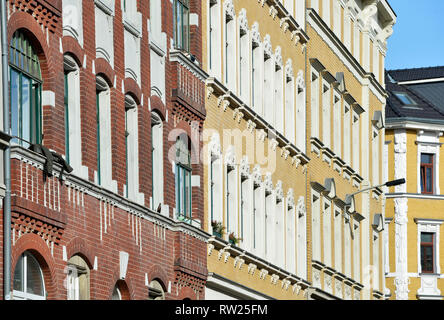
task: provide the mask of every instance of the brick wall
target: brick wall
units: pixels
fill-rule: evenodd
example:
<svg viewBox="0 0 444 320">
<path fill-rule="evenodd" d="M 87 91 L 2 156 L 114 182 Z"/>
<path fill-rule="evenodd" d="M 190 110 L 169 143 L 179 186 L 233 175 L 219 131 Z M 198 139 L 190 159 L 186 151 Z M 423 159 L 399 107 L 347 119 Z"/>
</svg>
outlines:
<svg viewBox="0 0 444 320">
<path fill-rule="evenodd" d="M 129 79 L 125 79 L 124 52 L 124 28 L 122 22 L 121 0 L 115 0 L 114 31 L 114 69 L 103 59 L 96 57 L 95 30 L 94 1 L 83 0 L 83 22 L 84 42 L 83 47 L 72 37 L 62 36 L 61 1 L 33 1 L 48 8 L 48 17 L 33 17 L 26 12 L 30 3 L 19 0 L 10 1 L 11 14 L 8 24 L 9 40 L 16 29 L 24 28 L 38 51 L 42 70 L 43 90 L 55 92 L 55 106 L 43 106 L 43 121 L 44 145 L 65 155 L 63 53 L 70 53 L 80 65 L 82 146 L 82 164 L 89 169 L 88 182 L 78 183 L 69 179 L 62 183 L 55 177 L 45 179 L 40 162 L 35 159 L 24 161 L 19 157 L 12 161 L 13 218 L 11 223 L 13 242 L 13 271 L 17 260 L 24 251 L 29 250 L 36 256 L 42 266 L 49 299 L 66 299 L 66 290 L 64 284 L 67 262 L 73 255 L 80 254 L 91 269 L 91 299 L 109 299 L 119 278 L 120 250 L 129 253 L 127 277 L 121 288 L 127 288 L 127 296 L 133 299 L 147 299 L 149 290 L 145 285 L 145 273 L 151 282 L 157 276 L 167 290 L 171 281 L 171 293 L 166 294 L 167 299 L 192 298 L 202 298 L 206 275 L 206 246 L 203 238 L 186 235 L 181 231 L 173 231 L 173 209 L 175 205 L 174 174 L 167 154 L 175 141 L 168 141 L 169 133 L 179 126 L 191 133 L 191 120 L 175 121 L 174 111 L 179 102 L 172 102 L 172 90 L 178 87 L 178 83 L 170 81 L 172 70 L 167 56 L 166 77 L 166 106 L 156 97 L 151 97 L 149 36 L 146 22 L 149 17 L 149 2 L 138 0 L 138 9 L 142 14 L 141 59 L 141 87 Z M 145 195 L 145 206 L 149 207 L 149 200 L 152 195 L 151 144 L 151 110 L 159 111 L 164 119 L 164 172 L 165 204 L 170 206 L 170 219 L 147 218 L 145 209 L 136 210 L 134 205 L 126 206 L 122 197 L 126 181 L 125 158 L 125 119 L 124 98 L 126 93 L 132 94 L 141 103 L 138 107 L 139 137 L 139 191 Z M 96 73 L 104 76 L 111 88 L 112 168 L 112 178 L 118 183 L 118 195 L 113 195 L 94 186 L 94 173 L 97 169 L 96 116 Z M 203 219 L 203 190 L 196 186 L 193 190 L 193 216 Z M 172 5 L 166 0 L 163 4 L 163 31 L 172 39 Z M 187 103 L 179 106 L 186 119 L 194 118 L 201 128 L 204 119 L 191 111 L 193 105 Z M 200 50 L 200 30 L 196 26 L 192 31 L 192 50 L 195 55 Z M 193 175 L 203 176 L 202 167 L 197 163 L 193 168 Z M 59 18 L 48 19 L 51 14 Z M 122 93 L 122 82 L 126 88 Z"/>
</svg>

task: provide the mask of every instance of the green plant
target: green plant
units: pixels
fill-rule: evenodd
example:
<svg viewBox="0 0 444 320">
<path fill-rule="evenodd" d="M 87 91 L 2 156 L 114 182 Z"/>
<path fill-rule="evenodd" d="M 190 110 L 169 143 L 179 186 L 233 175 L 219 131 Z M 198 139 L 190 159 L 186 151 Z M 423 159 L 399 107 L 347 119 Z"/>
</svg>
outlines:
<svg viewBox="0 0 444 320">
<path fill-rule="evenodd" d="M 212 221 L 212 229 L 214 234 L 216 234 L 221 237 L 224 235 L 225 231 L 226 228 L 224 227 L 222 222 L 214 221 Z"/>
<path fill-rule="evenodd" d="M 238 245 L 241 240 L 242 242 L 242 239 L 241 238 L 237 238 L 234 233 L 233 231 L 229 236 L 229 242 L 233 244 L 234 245 Z"/>
</svg>

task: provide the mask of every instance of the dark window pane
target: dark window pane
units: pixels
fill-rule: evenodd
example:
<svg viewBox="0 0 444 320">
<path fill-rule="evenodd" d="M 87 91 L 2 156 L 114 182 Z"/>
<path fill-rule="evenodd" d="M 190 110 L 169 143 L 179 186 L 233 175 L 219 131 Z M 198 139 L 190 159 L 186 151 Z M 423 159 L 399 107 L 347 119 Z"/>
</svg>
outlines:
<svg viewBox="0 0 444 320">
<path fill-rule="evenodd" d="M 426 154 L 422 154 L 421 157 L 421 163 L 424 164 L 433 164 L 433 159 L 434 155 Z"/>
<path fill-rule="evenodd" d="M 431 233 L 422 233 L 421 236 L 421 242 L 432 243 L 433 243 L 434 237 L 435 236 Z"/>
<path fill-rule="evenodd" d="M 19 114 L 20 106 L 19 108 L 20 98 L 20 93 L 19 74 L 13 70 L 11 70 L 11 132 L 12 136 L 19 136 Z M 13 142 L 18 144 L 18 140 L 14 139 Z"/>
</svg>

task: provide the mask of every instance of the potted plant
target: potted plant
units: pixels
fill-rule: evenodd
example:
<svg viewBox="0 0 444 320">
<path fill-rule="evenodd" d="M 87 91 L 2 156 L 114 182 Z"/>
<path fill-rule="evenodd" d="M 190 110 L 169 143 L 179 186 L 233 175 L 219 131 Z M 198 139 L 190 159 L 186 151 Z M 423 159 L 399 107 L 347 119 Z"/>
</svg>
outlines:
<svg viewBox="0 0 444 320">
<path fill-rule="evenodd" d="M 229 242 L 233 245 L 237 246 L 242 239 L 241 238 L 237 238 L 234 233 L 233 231 L 229 236 Z"/>
<path fill-rule="evenodd" d="M 224 227 L 222 222 L 214 221 L 212 221 L 212 225 L 213 235 L 219 238 L 222 238 L 225 232 L 225 227 Z"/>
</svg>

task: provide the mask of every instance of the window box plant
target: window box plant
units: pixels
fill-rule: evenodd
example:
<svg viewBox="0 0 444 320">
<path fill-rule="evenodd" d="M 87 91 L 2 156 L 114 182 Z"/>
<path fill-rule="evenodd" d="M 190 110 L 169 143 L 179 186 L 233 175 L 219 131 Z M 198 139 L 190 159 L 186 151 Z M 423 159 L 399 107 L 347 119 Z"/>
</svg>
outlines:
<svg viewBox="0 0 444 320">
<path fill-rule="evenodd" d="M 238 246 L 241 240 L 242 242 L 242 239 L 241 238 L 237 238 L 234 233 L 234 232 L 229 235 L 229 242 L 233 245 Z"/>
<path fill-rule="evenodd" d="M 214 221 L 212 221 L 212 225 L 213 235 L 219 238 L 222 238 L 225 233 L 225 229 L 227 229 L 224 227 L 222 222 Z"/>
</svg>

